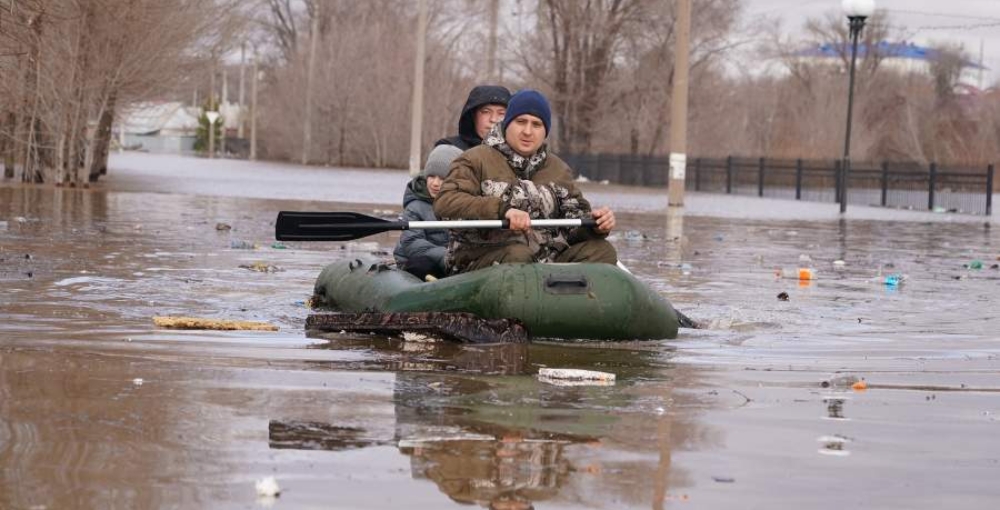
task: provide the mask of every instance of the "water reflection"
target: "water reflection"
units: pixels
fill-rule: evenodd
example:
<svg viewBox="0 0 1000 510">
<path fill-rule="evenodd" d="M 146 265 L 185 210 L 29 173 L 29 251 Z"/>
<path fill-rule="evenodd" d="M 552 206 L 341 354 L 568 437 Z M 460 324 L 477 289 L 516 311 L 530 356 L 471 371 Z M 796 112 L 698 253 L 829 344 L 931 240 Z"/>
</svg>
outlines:
<svg viewBox="0 0 1000 510">
<path fill-rule="evenodd" d="M 825 397 L 823 400 L 826 406 L 827 415 L 823 418 L 834 420 L 850 420 L 844 414 L 844 405 L 847 399 L 846 397 Z"/>
<path fill-rule="evenodd" d="M 834 435 L 832 436 L 824 436 L 817 439 L 818 442 L 822 443 L 822 447 L 818 451 L 818 453 L 825 455 L 844 457 L 850 455 L 850 452 L 847 447 L 847 444 L 851 442 L 851 439 L 841 435 Z"/>
<path fill-rule="evenodd" d="M 411 457 L 411 469 L 414 478 L 431 480 L 453 501 L 499 509 L 522 509 L 533 508 L 533 502 L 548 500 L 556 496 L 572 468 L 563 454 L 563 448 L 569 441 L 523 439 L 517 436 L 505 436 L 501 438 L 465 439 L 441 441 L 429 440 L 412 440 L 400 442 L 400 451 Z"/>
<path fill-rule="evenodd" d="M 696 405 L 687 392 L 675 392 L 675 386 L 687 387 L 697 381 L 696 371 L 670 364 L 670 354 L 660 346 L 645 344 L 591 347 L 585 345 L 537 344 L 466 345 L 406 341 L 374 335 L 353 339 L 344 335 L 319 334 L 332 342 L 319 348 L 365 350 L 374 361 L 366 368 L 396 369 L 393 392 L 394 437 L 380 436 L 348 424 L 279 422 L 272 419 L 269 433 L 271 448 L 321 449 L 330 451 L 392 445 L 410 458 L 411 478 L 432 481 L 451 501 L 493 508 L 527 508 L 546 500 L 574 501 L 593 490 L 602 491 L 607 498 L 662 507 L 671 497 L 671 490 L 691 484 L 672 460 L 674 450 L 717 443 L 719 436 L 696 421 L 696 413 L 678 411 Z M 619 380 L 615 386 L 567 387 L 549 385 L 533 377 L 540 366 L 598 369 L 617 373 Z"/>
<path fill-rule="evenodd" d="M 340 426 L 327 423 L 311 421 L 291 421 L 270 420 L 268 426 L 268 433 L 269 447 L 275 449 L 322 450 L 337 451 L 389 444 L 395 444 L 390 440 L 369 437 L 366 429 L 356 426 Z"/>
</svg>

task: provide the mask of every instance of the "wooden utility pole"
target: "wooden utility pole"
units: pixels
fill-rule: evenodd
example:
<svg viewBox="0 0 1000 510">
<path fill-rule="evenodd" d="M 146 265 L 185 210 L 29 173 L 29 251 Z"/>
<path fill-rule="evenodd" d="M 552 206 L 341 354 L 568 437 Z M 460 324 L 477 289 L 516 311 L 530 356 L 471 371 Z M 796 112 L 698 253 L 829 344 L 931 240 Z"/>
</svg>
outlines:
<svg viewBox="0 0 1000 510">
<path fill-rule="evenodd" d="M 489 15 L 489 30 L 487 56 L 487 77 L 490 83 L 498 83 L 497 62 L 497 40 L 499 9 L 499 0 L 490 0 Z"/>
<path fill-rule="evenodd" d="M 241 56 L 239 76 L 238 109 L 237 137 L 241 139 L 245 137 L 244 107 L 245 103 L 245 77 L 246 43 L 241 43 Z"/>
<path fill-rule="evenodd" d="M 257 160 L 257 110 L 258 88 L 259 75 L 258 64 L 258 56 L 255 48 L 253 59 L 251 82 L 251 97 L 250 120 L 250 151 L 249 160 Z"/>
<path fill-rule="evenodd" d="M 223 65 L 222 72 L 222 81 L 221 102 L 220 106 L 216 109 L 222 116 L 219 121 L 220 125 L 220 152 L 224 158 L 226 154 L 226 125 L 224 112 L 228 102 L 228 82 L 227 77 L 228 73 L 225 65 Z"/>
<path fill-rule="evenodd" d="M 419 0 L 418 28 L 417 32 L 416 51 L 414 67 L 414 79 L 411 118 L 411 132 L 409 166 L 409 173 L 411 177 L 416 177 L 420 172 L 421 151 L 420 147 L 421 143 L 423 103 L 424 67 L 425 55 L 425 42 L 427 26 L 427 0 Z"/>
<path fill-rule="evenodd" d="M 668 205 L 682 207 L 684 203 L 686 163 L 686 157 L 688 94 L 689 54 L 691 19 L 691 0 L 676 0 L 677 12 L 677 36 L 674 54 L 674 81 L 672 89 L 670 139 Z"/>
<path fill-rule="evenodd" d="M 314 77 L 314 72 L 319 32 L 320 7 L 323 2 L 316 2 L 311 25 L 310 46 L 307 68 L 307 72 L 305 98 L 305 112 L 303 116 L 303 141 L 301 159 L 301 163 L 304 165 L 308 163 L 308 158 L 311 145 L 311 129 L 312 97 Z"/>
</svg>

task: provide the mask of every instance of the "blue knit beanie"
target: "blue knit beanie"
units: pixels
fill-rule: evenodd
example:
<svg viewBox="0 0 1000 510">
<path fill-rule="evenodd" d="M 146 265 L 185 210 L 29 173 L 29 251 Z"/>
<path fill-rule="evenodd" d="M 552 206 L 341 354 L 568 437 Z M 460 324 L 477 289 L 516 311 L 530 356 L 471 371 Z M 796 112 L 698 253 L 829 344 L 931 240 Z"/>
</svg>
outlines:
<svg viewBox="0 0 1000 510">
<path fill-rule="evenodd" d="M 546 132 L 546 138 L 550 132 L 551 118 L 551 113 L 549 104 L 546 98 L 540 92 L 530 89 L 522 89 L 513 95 L 508 103 L 506 113 L 503 122 L 503 128 L 505 133 L 509 124 L 518 117 L 525 114 L 529 114 L 539 118 L 543 122 Z"/>
</svg>

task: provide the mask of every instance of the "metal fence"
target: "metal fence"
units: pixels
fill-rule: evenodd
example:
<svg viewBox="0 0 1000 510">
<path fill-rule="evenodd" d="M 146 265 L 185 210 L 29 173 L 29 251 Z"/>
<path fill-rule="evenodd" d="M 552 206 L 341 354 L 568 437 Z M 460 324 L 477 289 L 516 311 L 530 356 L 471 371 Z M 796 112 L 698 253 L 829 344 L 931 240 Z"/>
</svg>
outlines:
<svg viewBox="0 0 1000 510">
<path fill-rule="evenodd" d="M 991 215 L 994 169 L 992 164 L 977 169 L 938 165 L 886 161 L 881 163 L 851 162 L 847 196 L 848 204 Z M 723 159 L 711 158 L 688 158 L 685 187 L 697 191 L 839 203 L 842 167 L 840 160 L 786 160 L 763 158 L 728 157 Z M 659 187 L 667 185 L 669 162 L 666 156 L 650 156 L 600 154 L 561 156 L 577 174 L 593 181 L 605 181 L 628 185 Z"/>
</svg>

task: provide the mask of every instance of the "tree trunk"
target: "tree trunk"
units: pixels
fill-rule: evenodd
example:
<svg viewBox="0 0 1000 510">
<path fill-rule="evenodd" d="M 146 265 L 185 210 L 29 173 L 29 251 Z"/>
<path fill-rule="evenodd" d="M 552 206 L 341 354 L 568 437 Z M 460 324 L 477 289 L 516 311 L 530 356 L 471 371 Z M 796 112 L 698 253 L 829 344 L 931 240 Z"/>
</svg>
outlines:
<svg viewBox="0 0 1000 510">
<path fill-rule="evenodd" d="M 117 96 L 117 92 L 112 92 L 108 100 L 107 105 L 103 110 L 99 118 L 95 138 L 92 143 L 92 151 L 93 159 L 89 167 L 88 182 L 96 182 L 101 175 L 107 175 L 107 170 L 110 144 L 112 133 L 112 126 L 115 114 Z"/>
<path fill-rule="evenodd" d="M 0 162 L 4 167 L 4 173 L 3 175 L 5 179 L 14 179 L 14 148 L 17 143 L 5 136 L 0 139 Z M 8 133 L 12 137 L 16 136 L 17 117 L 15 111 L 11 111 L 7 114 L 4 126 L 4 131 Z"/>
</svg>

